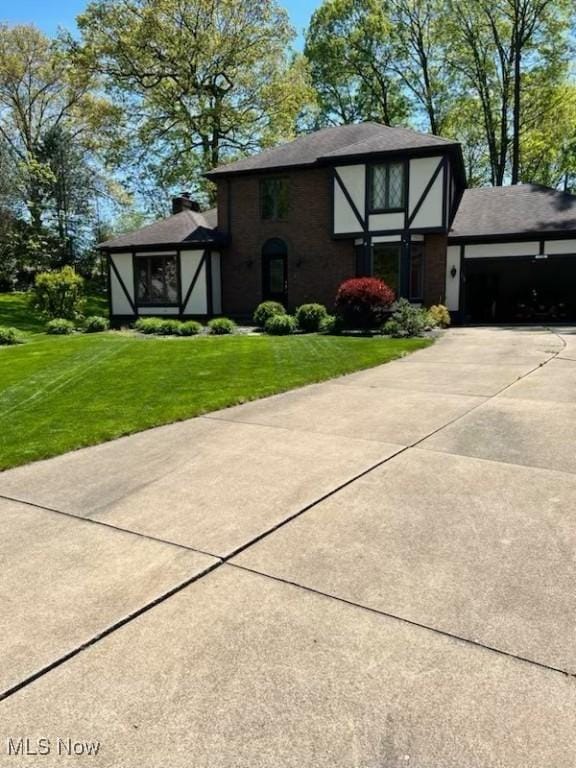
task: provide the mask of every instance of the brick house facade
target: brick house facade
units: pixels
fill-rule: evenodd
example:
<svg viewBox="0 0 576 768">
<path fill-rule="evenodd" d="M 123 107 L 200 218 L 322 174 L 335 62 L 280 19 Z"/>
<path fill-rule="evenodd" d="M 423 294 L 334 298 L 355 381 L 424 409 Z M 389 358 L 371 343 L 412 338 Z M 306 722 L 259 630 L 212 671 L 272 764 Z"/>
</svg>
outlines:
<svg viewBox="0 0 576 768">
<path fill-rule="evenodd" d="M 111 319 L 116 326 L 142 315 L 166 315 L 180 318 L 225 315 L 247 320 L 261 300 L 277 299 L 291 311 L 303 303 L 319 302 L 332 309 L 339 284 L 352 276 L 373 275 L 384 279 L 398 295 L 425 306 L 445 302 L 455 320 L 488 322 L 539 319 L 576 320 L 576 198 L 566 193 L 530 184 L 496 188 L 467 189 L 461 147 L 457 142 L 396 127 L 364 123 L 325 129 L 264 152 L 218 167 L 205 175 L 217 186 L 217 208 L 203 212 L 186 194 L 174 200 L 172 216 L 131 233 L 124 234 L 98 246 L 108 255 Z"/>
</svg>

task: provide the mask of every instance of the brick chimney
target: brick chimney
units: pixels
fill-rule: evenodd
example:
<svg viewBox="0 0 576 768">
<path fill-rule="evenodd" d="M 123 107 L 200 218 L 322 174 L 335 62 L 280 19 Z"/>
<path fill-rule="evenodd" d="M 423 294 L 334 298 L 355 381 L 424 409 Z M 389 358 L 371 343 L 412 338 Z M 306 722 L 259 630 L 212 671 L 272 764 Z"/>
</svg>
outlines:
<svg viewBox="0 0 576 768">
<path fill-rule="evenodd" d="M 201 211 L 198 203 L 191 199 L 191 194 L 188 192 L 182 192 L 180 195 L 172 199 L 172 214 L 176 214 L 186 210 L 191 210 L 197 212 Z"/>
</svg>

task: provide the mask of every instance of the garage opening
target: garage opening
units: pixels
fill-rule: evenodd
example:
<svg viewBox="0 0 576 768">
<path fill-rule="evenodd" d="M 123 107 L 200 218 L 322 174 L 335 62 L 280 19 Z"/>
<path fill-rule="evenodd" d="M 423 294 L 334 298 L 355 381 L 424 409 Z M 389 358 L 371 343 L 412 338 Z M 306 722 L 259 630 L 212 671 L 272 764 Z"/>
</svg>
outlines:
<svg viewBox="0 0 576 768">
<path fill-rule="evenodd" d="M 464 267 L 464 315 L 466 322 L 474 323 L 543 322 L 576 321 L 576 256 L 558 256 L 545 258 L 513 257 L 466 259 Z"/>
</svg>

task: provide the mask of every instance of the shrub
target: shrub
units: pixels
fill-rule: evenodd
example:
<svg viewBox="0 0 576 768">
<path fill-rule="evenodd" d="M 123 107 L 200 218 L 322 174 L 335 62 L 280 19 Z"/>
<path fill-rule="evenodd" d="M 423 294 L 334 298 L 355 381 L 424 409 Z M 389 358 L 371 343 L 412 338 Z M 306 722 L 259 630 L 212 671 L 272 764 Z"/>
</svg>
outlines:
<svg viewBox="0 0 576 768">
<path fill-rule="evenodd" d="M 144 334 L 163 335 L 178 335 L 181 324 L 178 320 L 154 317 L 147 317 L 145 318 L 139 318 L 134 325 L 135 329 Z"/>
<path fill-rule="evenodd" d="M 47 323 L 46 328 L 46 333 L 53 335 L 69 335 L 73 333 L 75 329 L 75 325 L 72 321 L 65 318 L 54 318 Z"/>
<path fill-rule="evenodd" d="M 392 307 L 393 312 L 391 317 L 385 324 L 383 328 L 384 332 L 388 335 L 396 337 L 407 336 L 416 336 L 422 334 L 430 325 L 427 311 L 410 303 L 407 299 L 400 299 Z"/>
<path fill-rule="evenodd" d="M 215 335 L 220 335 L 233 334 L 236 328 L 236 323 L 230 319 L 225 317 L 221 317 L 209 321 L 207 325 L 209 330 L 209 333 Z"/>
<path fill-rule="evenodd" d="M 72 320 L 78 317 L 84 304 L 83 294 L 84 280 L 71 266 L 66 266 L 61 269 L 37 274 L 31 294 L 31 306 L 46 317 L 53 319 L 67 319 Z"/>
<path fill-rule="evenodd" d="M 200 334 L 202 330 L 202 325 L 198 322 L 193 320 L 189 320 L 191 321 L 182 322 L 178 329 L 178 335 L 183 336 L 191 336 Z"/>
<path fill-rule="evenodd" d="M 449 311 L 446 306 L 440 304 L 438 305 L 434 305 L 429 308 L 428 312 L 430 323 L 439 327 L 444 328 L 448 327 L 451 323 L 451 319 Z"/>
<path fill-rule="evenodd" d="M 283 305 L 274 301 L 266 301 L 259 304 L 254 313 L 253 320 L 256 325 L 261 328 L 265 328 L 267 322 L 270 317 L 277 315 L 285 315 L 286 311 Z"/>
<path fill-rule="evenodd" d="M 24 339 L 18 330 L 14 327 L 0 326 L 0 346 L 7 345 L 5 346 L 18 344 L 24 342 Z"/>
<path fill-rule="evenodd" d="M 266 323 L 265 328 L 266 333 L 273 335 L 279 335 L 277 336 L 293 334 L 297 328 L 297 323 L 295 317 L 285 314 L 278 314 L 280 315 L 275 315 L 269 318 Z"/>
<path fill-rule="evenodd" d="M 321 321 L 319 331 L 322 333 L 333 335 L 337 335 L 341 333 L 343 329 L 342 326 L 342 320 L 338 317 L 334 315 L 327 314 Z"/>
<path fill-rule="evenodd" d="M 393 290 L 382 281 L 372 277 L 354 278 L 344 281 L 340 286 L 337 293 L 335 305 L 337 314 L 347 327 L 366 329 L 376 327 L 380 325 L 395 298 Z"/>
<path fill-rule="evenodd" d="M 302 305 L 298 307 L 295 313 L 295 318 L 300 329 L 306 332 L 317 332 L 320 328 L 322 322 L 328 315 L 327 311 L 324 305 L 316 303 L 311 303 Z"/>
<path fill-rule="evenodd" d="M 84 322 L 84 332 L 87 333 L 103 332 L 109 329 L 109 322 L 107 318 L 100 316 L 91 316 L 86 318 Z"/>
</svg>

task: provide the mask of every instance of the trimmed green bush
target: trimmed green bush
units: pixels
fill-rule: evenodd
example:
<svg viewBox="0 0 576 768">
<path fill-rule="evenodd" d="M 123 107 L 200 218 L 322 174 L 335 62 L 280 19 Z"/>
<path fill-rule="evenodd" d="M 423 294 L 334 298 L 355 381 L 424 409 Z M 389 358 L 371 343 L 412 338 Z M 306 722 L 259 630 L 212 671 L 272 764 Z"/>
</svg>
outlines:
<svg viewBox="0 0 576 768">
<path fill-rule="evenodd" d="M 178 329 L 178 335 L 183 336 L 192 336 L 197 335 L 201 333 L 203 329 L 202 325 L 199 322 L 192 320 L 181 323 Z"/>
<path fill-rule="evenodd" d="M 253 320 L 256 325 L 261 328 L 265 328 L 267 321 L 272 317 L 276 315 L 285 315 L 286 311 L 283 305 L 274 301 L 266 301 L 259 304 L 254 313 Z"/>
<path fill-rule="evenodd" d="M 297 322 L 300 329 L 306 332 L 315 332 L 319 331 L 323 320 L 329 315 L 324 305 L 317 303 L 310 303 L 302 305 L 296 309 L 295 316 Z"/>
<path fill-rule="evenodd" d="M 34 309 L 47 318 L 52 319 L 67 319 L 72 320 L 77 319 L 84 305 L 83 293 L 84 289 L 84 279 L 70 266 L 66 266 L 61 269 L 37 274 L 30 296 L 31 305 Z"/>
<path fill-rule="evenodd" d="M 207 325 L 210 334 L 217 335 L 222 335 L 233 334 L 236 329 L 236 323 L 230 319 L 225 317 L 211 319 Z"/>
<path fill-rule="evenodd" d="M 110 325 L 108 319 L 104 317 L 100 316 L 90 316 L 85 319 L 84 324 L 84 333 L 91 333 L 102 332 L 108 330 Z"/>
<path fill-rule="evenodd" d="M 64 318 L 54 318 L 47 323 L 46 328 L 46 333 L 53 335 L 71 335 L 75 330 L 75 325 L 71 320 Z"/>
<path fill-rule="evenodd" d="M 279 336 L 293 334 L 297 329 L 297 323 L 295 317 L 285 314 L 277 314 L 279 315 L 274 315 L 269 318 L 266 323 L 265 328 L 266 333 Z"/>
<path fill-rule="evenodd" d="M 322 333 L 330 335 L 340 335 L 343 329 L 343 324 L 342 319 L 334 315 L 327 314 L 322 320 L 320 324 L 319 331 Z"/>
<path fill-rule="evenodd" d="M 6 346 L 19 344 L 24 342 L 24 339 L 20 332 L 15 327 L 0 326 L 0 346 Z"/>
<path fill-rule="evenodd" d="M 447 328 L 451 323 L 451 319 L 449 311 L 446 306 L 440 304 L 431 306 L 428 310 L 428 313 L 430 324 L 443 328 Z"/>
<path fill-rule="evenodd" d="M 174 335 L 178 334 L 181 323 L 179 321 L 171 319 L 155 317 L 146 317 L 144 318 L 139 318 L 134 325 L 135 329 L 140 332 L 145 334 L 162 335 Z"/>
<path fill-rule="evenodd" d="M 426 329 L 430 327 L 428 312 L 424 309 L 414 305 L 406 299 L 400 299 L 392 305 L 392 317 L 383 325 L 383 330 L 385 334 L 395 337 L 408 337 L 421 335 Z"/>
</svg>

